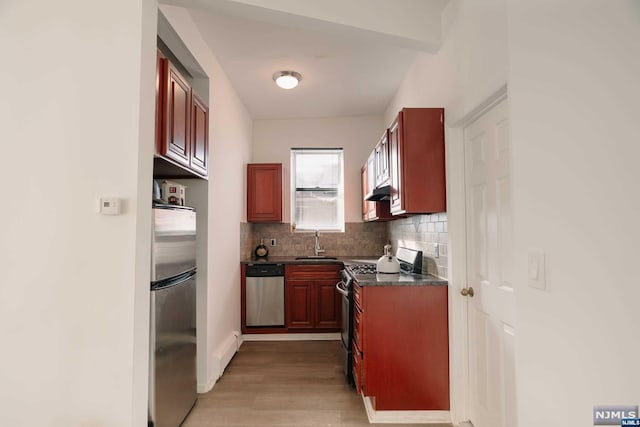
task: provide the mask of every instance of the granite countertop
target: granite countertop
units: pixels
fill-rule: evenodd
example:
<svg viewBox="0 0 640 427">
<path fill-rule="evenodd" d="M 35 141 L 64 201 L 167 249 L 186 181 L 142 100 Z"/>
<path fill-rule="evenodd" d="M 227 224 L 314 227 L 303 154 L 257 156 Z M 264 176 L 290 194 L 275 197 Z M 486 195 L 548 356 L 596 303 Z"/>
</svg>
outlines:
<svg viewBox="0 0 640 427">
<path fill-rule="evenodd" d="M 448 285 L 448 280 L 429 274 L 395 273 L 397 274 L 377 273 L 379 274 L 358 274 L 357 281 L 360 286 L 421 286 Z M 292 256 L 276 256 L 263 259 L 246 259 L 241 261 L 241 264 L 294 264 L 298 265 L 339 264 L 374 263 L 379 259 L 376 257 L 360 257 L 356 256 L 344 257 L 336 257 L 336 259 L 318 258 L 297 259 Z"/>
<path fill-rule="evenodd" d="M 241 260 L 241 264 L 313 264 L 344 264 L 345 259 L 340 257 L 332 259 L 328 258 L 314 258 L 296 259 L 296 257 L 290 256 L 271 256 L 271 257 L 260 259 L 247 259 Z"/>
<path fill-rule="evenodd" d="M 357 283 L 361 286 L 440 286 L 448 284 L 447 280 L 438 277 L 431 274 L 422 274 L 400 273 L 391 274 L 385 273 L 379 273 L 375 274 L 359 274 L 357 277 Z"/>
</svg>

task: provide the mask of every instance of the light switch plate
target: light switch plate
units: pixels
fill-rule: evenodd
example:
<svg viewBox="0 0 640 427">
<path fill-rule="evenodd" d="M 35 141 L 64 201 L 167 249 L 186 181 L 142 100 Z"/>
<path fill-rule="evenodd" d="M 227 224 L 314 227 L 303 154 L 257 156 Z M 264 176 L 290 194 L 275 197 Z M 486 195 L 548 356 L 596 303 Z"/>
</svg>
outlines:
<svg viewBox="0 0 640 427">
<path fill-rule="evenodd" d="M 530 287 L 542 290 L 546 290 L 546 277 L 545 254 L 540 252 L 529 252 L 528 257 L 528 283 Z"/>
</svg>

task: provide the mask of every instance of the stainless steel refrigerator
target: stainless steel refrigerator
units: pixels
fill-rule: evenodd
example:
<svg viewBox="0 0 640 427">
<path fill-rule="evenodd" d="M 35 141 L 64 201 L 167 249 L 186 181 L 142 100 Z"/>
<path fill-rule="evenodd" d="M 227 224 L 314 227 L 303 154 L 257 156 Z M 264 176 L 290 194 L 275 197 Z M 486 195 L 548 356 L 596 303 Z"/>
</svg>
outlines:
<svg viewBox="0 0 640 427">
<path fill-rule="evenodd" d="M 195 403 L 197 390 L 196 367 L 196 214 L 193 208 L 155 204 L 153 209 L 152 257 L 151 274 L 151 314 L 149 396 L 149 426 L 158 427 L 178 427 L 184 420 Z"/>
</svg>

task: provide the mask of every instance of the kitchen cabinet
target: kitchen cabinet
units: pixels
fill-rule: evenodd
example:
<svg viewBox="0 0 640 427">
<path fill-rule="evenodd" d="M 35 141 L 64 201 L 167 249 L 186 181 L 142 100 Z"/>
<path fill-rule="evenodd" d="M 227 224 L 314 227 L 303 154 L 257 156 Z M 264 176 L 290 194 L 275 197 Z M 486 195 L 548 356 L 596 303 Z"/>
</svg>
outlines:
<svg viewBox="0 0 640 427">
<path fill-rule="evenodd" d="M 286 310 L 285 323 L 291 333 L 297 330 L 313 330 L 327 332 L 335 332 L 340 330 L 341 322 L 341 299 L 335 288 L 336 283 L 340 280 L 340 271 L 342 266 L 338 264 L 327 265 L 319 264 L 312 265 L 287 265 L 285 269 L 285 300 Z"/>
<path fill-rule="evenodd" d="M 340 328 L 341 318 L 341 302 L 340 297 L 335 288 L 336 284 L 340 279 L 338 274 L 329 279 L 318 279 L 314 281 L 315 290 L 317 299 L 316 302 L 316 313 L 315 326 L 319 328 Z"/>
<path fill-rule="evenodd" d="M 173 172 L 175 176 L 184 176 L 195 175 L 206 178 L 208 174 L 208 134 L 209 110 L 207 104 L 195 94 L 187 80 L 174 65 L 158 51 L 157 68 L 156 99 L 156 157 L 163 159 L 172 165 L 177 165 L 182 171 Z M 172 172 L 163 173 L 169 177 Z"/>
<path fill-rule="evenodd" d="M 389 201 L 382 201 L 378 202 L 365 200 L 366 198 L 372 191 L 375 185 L 376 174 L 375 173 L 375 152 L 374 150 L 361 170 L 362 202 L 362 215 L 363 221 L 370 221 L 391 219 Z"/>
<path fill-rule="evenodd" d="M 375 410 L 449 410 L 449 371 L 447 286 L 361 286 L 354 282 L 354 303 L 353 374 L 358 392 L 370 398 Z"/>
<path fill-rule="evenodd" d="M 190 168 L 204 176 L 208 175 L 208 137 L 209 109 L 205 102 L 200 99 L 197 95 L 192 94 L 191 111 L 191 139 L 192 143 L 190 159 Z"/>
<path fill-rule="evenodd" d="M 403 108 L 395 119 L 389 129 L 389 146 L 390 160 L 389 164 L 391 191 L 390 198 L 390 210 L 393 215 L 412 214 L 424 214 L 446 211 L 445 153 L 444 140 L 444 108 Z"/>
<path fill-rule="evenodd" d="M 190 137 L 191 124 L 190 120 L 191 102 L 191 89 L 189 85 L 175 67 L 167 59 L 163 59 L 165 80 L 164 85 L 163 137 L 161 143 L 160 154 L 184 166 L 188 167 L 190 163 L 190 152 L 191 148 Z"/>
<path fill-rule="evenodd" d="M 288 280 L 285 285 L 286 291 L 286 326 L 290 328 L 313 328 L 314 324 L 312 308 L 313 282 L 308 280 Z"/>
<path fill-rule="evenodd" d="M 389 164 L 389 139 L 388 137 L 389 133 L 387 128 L 374 149 L 375 159 L 375 186 L 378 187 L 384 186 L 389 184 L 390 177 Z"/>
<path fill-rule="evenodd" d="M 282 164 L 270 163 L 266 164 L 247 164 L 247 222 L 282 222 Z"/>
</svg>

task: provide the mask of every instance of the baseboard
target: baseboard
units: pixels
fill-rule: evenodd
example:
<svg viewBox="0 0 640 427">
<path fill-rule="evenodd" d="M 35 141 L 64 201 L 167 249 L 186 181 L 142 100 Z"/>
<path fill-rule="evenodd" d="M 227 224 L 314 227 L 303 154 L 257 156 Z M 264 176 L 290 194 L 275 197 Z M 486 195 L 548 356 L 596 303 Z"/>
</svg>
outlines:
<svg viewBox="0 0 640 427">
<path fill-rule="evenodd" d="M 474 427 L 472 423 L 469 421 L 462 421 L 464 422 L 460 422 L 459 427 Z"/>
<path fill-rule="evenodd" d="M 208 392 L 212 390 L 216 382 L 217 382 L 217 378 L 213 376 L 211 376 L 208 380 L 206 384 L 197 383 L 197 393 L 199 394 L 203 394 Z"/>
<path fill-rule="evenodd" d="M 243 341 L 303 341 L 326 340 L 340 340 L 340 332 L 334 333 L 301 333 L 289 334 L 285 333 L 279 334 L 245 334 L 241 336 Z"/>
<path fill-rule="evenodd" d="M 239 331 L 233 331 L 227 338 L 216 353 L 215 352 L 215 357 L 219 359 L 219 373 L 218 378 L 222 376 L 224 371 L 231 360 L 239 348 L 238 339 L 241 335 Z"/>
<path fill-rule="evenodd" d="M 240 331 L 233 331 L 218 348 L 211 359 L 211 373 L 207 381 L 206 385 L 198 384 L 198 393 L 206 393 L 212 389 L 217 381 L 223 374 L 227 366 L 239 348 L 242 342 Z"/>
<path fill-rule="evenodd" d="M 373 407 L 370 397 L 362 396 L 367 414 L 370 423 L 384 423 L 407 424 L 436 424 L 451 423 L 451 418 L 450 411 L 376 411 Z"/>
</svg>

